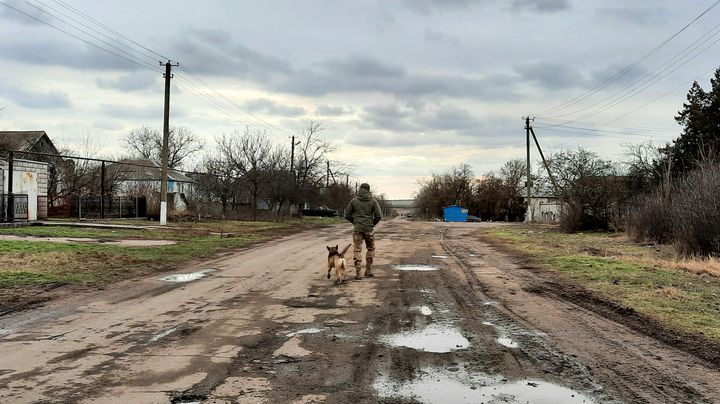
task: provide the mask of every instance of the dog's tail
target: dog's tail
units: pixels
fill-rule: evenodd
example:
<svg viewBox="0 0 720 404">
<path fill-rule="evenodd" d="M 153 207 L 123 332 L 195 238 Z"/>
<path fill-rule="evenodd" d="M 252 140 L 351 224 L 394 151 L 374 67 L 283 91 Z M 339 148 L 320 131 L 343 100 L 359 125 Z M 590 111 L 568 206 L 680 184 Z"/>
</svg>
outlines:
<svg viewBox="0 0 720 404">
<path fill-rule="evenodd" d="M 344 256 L 344 255 L 351 246 L 353 244 L 349 244 L 341 251 L 343 252 L 339 253 L 339 255 L 342 259 Z"/>
</svg>

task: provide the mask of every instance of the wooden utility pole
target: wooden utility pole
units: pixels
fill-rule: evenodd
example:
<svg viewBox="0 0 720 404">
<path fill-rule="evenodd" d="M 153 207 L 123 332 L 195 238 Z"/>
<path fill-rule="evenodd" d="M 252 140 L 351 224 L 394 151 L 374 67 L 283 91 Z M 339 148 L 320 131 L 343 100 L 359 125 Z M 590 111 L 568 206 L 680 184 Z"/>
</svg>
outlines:
<svg viewBox="0 0 720 404">
<path fill-rule="evenodd" d="M 530 127 L 530 131 L 542 160 L 550 180 L 553 186 L 556 196 L 560 197 L 560 190 L 547 162 L 545 158 L 536 136 L 532 127 Z"/>
<path fill-rule="evenodd" d="M 164 72 L 165 84 L 164 113 L 163 128 L 162 160 L 161 175 L 160 217 L 160 225 L 166 225 L 167 221 L 167 211 L 168 171 L 169 139 L 169 122 L 170 100 L 170 79 L 172 78 L 171 69 L 174 66 L 178 66 L 178 64 L 172 64 L 169 60 L 165 64 L 165 74 Z"/>
<path fill-rule="evenodd" d="M 329 187 L 330 181 L 330 164 L 329 159 L 326 163 L 327 168 L 326 173 L 326 188 Z"/>
<path fill-rule="evenodd" d="M 530 118 L 528 115 L 525 119 L 526 127 L 525 125 L 526 135 L 526 185 L 527 191 L 526 208 L 526 212 L 525 221 L 530 223 L 531 219 L 531 172 L 530 149 Z"/>
<path fill-rule="evenodd" d="M 295 135 L 291 135 L 291 154 L 290 171 L 294 181 L 295 181 L 296 177 L 294 171 L 294 164 L 295 146 L 300 144 L 299 140 L 296 144 L 295 139 Z"/>
<path fill-rule="evenodd" d="M 14 178 L 14 154 L 11 150 L 8 153 L 8 171 L 7 190 L 6 222 L 13 222 L 14 220 L 15 209 L 14 202 L 14 192 L 13 190 L 14 186 L 13 182 Z"/>
</svg>

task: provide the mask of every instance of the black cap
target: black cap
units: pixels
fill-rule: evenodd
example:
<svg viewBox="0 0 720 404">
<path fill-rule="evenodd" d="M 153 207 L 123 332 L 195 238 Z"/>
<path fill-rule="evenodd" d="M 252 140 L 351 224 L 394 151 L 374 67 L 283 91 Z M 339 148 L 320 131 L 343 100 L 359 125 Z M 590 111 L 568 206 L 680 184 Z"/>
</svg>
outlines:
<svg viewBox="0 0 720 404">
<path fill-rule="evenodd" d="M 363 188 L 369 191 L 370 189 L 370 188 L 369 184 L 365 183 L 362 183 L 360 186 L 360 188 Z"/>
</svg>

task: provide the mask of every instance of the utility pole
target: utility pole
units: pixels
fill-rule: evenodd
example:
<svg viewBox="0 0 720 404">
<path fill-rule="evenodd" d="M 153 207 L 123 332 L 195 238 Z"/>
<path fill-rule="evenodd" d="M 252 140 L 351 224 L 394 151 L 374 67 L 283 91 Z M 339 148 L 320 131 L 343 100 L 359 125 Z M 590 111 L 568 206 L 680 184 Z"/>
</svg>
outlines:
<svg viewBox="0 0 720 404">
<path fill-rule="evenodd" d="M 169 60 L 165 64 L 165 74 L 164 72 L 165 84 L 164 113 L 163 128 L 162 160 L 161 175 L 160 219 L 160 225 L 166 225 L 167 221 L 167 211 L 168 165 L 169 143 L 169 122 L 170 100 L 170 79 L 172 78 L 171 69 L 174 66 L 178 66 L 179 64 L 172 64 Z M 160 62 L 161 66 L 164 63 Z"/>
<path fill-rule="evenodd" d="M 329 186 L 330 180 L 330 164 L 329 159 L 326 163 L 327 167 L 326 176 L 326 188 L 330 187 Z"/>
<path fill-rule="evenodd" d="M 298 141 L 296 144 L 295 139 L 295 135 L 291 135 L 291 154 L 290 171 L 293 176 L 294 182 L 296 178 L 294 171 L 294 164 L 295 146 L 300 144 L 302 142 Z"/>
<path fill-rule="evenodd" d="M 530 116 L 525 117 L 526 143 L 526 176 L 527 180 L 526 185 L 527 190 L 526 213 L 525 221 L 530 223 L 531 219 L 531 177 L 530 144 Z"/>
<path fill-rule="evenodd" d="M 346 187 L 349 187 L 349 174 L 346 174 Z"/>
</svg>

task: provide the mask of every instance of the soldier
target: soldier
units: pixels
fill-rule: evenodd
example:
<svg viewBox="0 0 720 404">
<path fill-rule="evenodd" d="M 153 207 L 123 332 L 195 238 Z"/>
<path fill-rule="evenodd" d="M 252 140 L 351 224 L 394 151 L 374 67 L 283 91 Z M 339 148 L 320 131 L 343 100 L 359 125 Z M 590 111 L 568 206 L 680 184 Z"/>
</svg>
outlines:
<svg viewBox="0 0 720 404">
<path fill-rule="evenodd" d="M 360 275 L 362 260 L 362 243 L 365 242 L 367 250 L 366 255 L 366 264 L 365 277 L 373 277 L 372 266 L 375 248 L 374 237 L 374 227 L 382 218 L 382 213 L 379 204 L 372 195 L 370 191 L 370 186 L 366 183 L 361 184 L 357 195 L 349 204 L 346 210 L 345 218 L 353 224 L 354 230 L 353 234 L 354 252 L 353 256 L 356 273 L 355 279 L 361 279 Z"/>
</svg>

